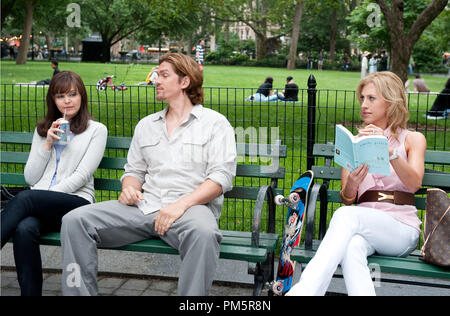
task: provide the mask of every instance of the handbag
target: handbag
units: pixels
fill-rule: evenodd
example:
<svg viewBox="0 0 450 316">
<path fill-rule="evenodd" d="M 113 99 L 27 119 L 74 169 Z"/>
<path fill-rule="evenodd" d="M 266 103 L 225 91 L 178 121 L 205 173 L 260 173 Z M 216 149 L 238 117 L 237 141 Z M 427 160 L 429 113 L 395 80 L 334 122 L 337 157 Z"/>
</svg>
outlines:
<svg viewBox="0 0 450 316">
<path fill-rule="evenodd" d="M 443 267 L 450 267 L 450 200 L 445 191 L 437 188 L 427 189 L 426 208 L 424 227 L 424 243 L 421 252 L 422 256 L 421 260 L 431 264 Z"/>
<path fill-rule="evenodd" d="M 7 188 L 2 185 L 0 185 L 1 197 L 1 202 L 0 211 L 4 211 L 3 210 L 9 202 L 11 200 L 20 192 L 25 190 L 29 190 L 31 188 L 27 187 L 9 187 Z"/>
</svg>

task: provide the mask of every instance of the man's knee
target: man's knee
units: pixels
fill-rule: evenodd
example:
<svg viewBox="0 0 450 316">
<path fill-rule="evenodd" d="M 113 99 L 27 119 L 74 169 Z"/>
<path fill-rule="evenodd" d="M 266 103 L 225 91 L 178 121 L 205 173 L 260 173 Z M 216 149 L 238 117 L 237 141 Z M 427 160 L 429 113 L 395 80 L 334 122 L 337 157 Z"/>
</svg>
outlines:
<svg viewBox="0 0 450 316">
<path fill-rule="evenodd" d="M 84 226 L 83 223 L 84 223 L 86 218 L 85 214 L 86 210 L 88 210 L 91 205 L 89 204 L 84 206 L 83 206 L 73 210 L 64 215 L 62 219 L 61 234 L 65 233 L 70 234 L 71 231 L 74 231 L 74 228 L 77 227 Z"/>
<path fill-rule="evenodd" d="M 221 234 L 214 217 L 209 209 L 205 206 L 201 207 L 199 206 L 194 210 L 190 210 L 191 214 L 188 215 L 192 217 L 187 221 L 187 224 L 184 229 L 185 231 L 181 234 L 182 239 L 188 239 L 194 241 L 199 244 L 210 245 L 214 247 L 218 247 L 222 238 Z"/>
</svg>

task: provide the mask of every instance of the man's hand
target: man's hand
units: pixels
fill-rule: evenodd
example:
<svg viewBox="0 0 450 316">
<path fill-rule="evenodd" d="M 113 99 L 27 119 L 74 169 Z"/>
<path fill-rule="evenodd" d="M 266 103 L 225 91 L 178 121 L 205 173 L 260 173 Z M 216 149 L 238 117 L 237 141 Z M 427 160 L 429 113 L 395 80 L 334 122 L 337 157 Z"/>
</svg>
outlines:
<svg viewBox="0 0 450 316">
<path fill-rule="evenodd" d="M 167 206 L 160 209 L 158 214 L 155 219 L 155 229 L 159 235 L 164 235 L 169 230 L 173 223 L 183 215 L 187 209 L 195 205 L 203 205 L 208 203 L 215 198 L 221 195 L 223 191 L 221 186 L 210 179 L 208 179 L 190 194 Z"/>
<path fill-rule="evenodd" d="M 156 232 L 160 235 L 164 235 L 170 228 L 175 221 L 183 215 L 187 208 L 187 207 L 182 205 L 184 204 L 178 201 L 160 209 L 158 214 L 154 220 Z"/>
<path fill-rule="evenodd" d="M 118 199 L 120 203 L 127 205 L 135 205 L 139 203 L 139 201 L 143 200 L 143 196 L 142 192 L 132 187 L 125 187 L 127 188 L 123 188 L 122 192 Z"/>
</svg>

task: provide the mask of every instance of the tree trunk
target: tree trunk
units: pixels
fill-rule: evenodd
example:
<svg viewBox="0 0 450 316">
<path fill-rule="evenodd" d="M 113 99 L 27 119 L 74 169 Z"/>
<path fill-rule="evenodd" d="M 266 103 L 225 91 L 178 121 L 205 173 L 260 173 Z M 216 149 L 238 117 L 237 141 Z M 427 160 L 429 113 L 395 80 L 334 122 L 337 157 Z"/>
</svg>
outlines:
<svg viewBox="0 0 450 316">
<path fill-rule="evenodd" d="M 287 68 L 289 70 L 295 70 L 295 65 L 297 57 L 298 38 L 299 36 L 300 27 L 302 14 L 304 3 L 303 1 L 298 1 L 296 5 L 296 9 L 295 13 L 294 22 L 291 40 L 291 44 L 289 54 Z"/>
<path fill-rule="evenodd" d="M 110 62 L 111 58 L 111 51 L 110 53 L 111 47 L 111 43 L 107 41 L 103 40 L 102 43 L 102 48 L 100 53 L 101 61 L 105 63 L 108 62 Z"/>
<path fill-rule="evenodd" d="M 331 62 L 334 62 L 335 60 L 335 51 L 337 35 L 337 9 L 335 8 L 334 7 L 331 19 L 330 40 L 330 58 Z"/>
<path fill-rule="evenodd" d="M 256 60 L 262 60 L 266 57 L 267 53 L 267 4 L 265 0 L 255 1 L 256 7 L 255 6 L 256 12 L 260 13 L 260 17 L 255 22 L 255 29 L 254 29 L 256 36 Z"/>
<path fill-rule="evenodd" d="M 52 48 L 53 50 L 53 33 L 49 32 L 48 31 L 45 35 L 48 52 L 49 50 L 49 53 Z"/>
<path fill-rule="evenodd" d="M 26 64 L 28 51 L 30 42 L 30 37 L 32 29 L 33 15 L 33 11 L 37 1 L 25 0 L 25 12 L 26 12 L 24 28 L 20 42 L 20 46 L 17 59 L 15 64 Z"/>
<path fill-rule="evenodd" d="M 256 48 L 255 46 L 256 54 L 256 60 L 262 60 L 266 57 L 267 45 L 267 37 L 259 33 L 256 33 Z"/>
<path fill-rule="evenodd" d="M 404 83 L 407 81 L 408 77 L 407 71 L 412 50 L 412 47 L 406 43 L 405 44 L 405 39 L 397 39 L 393 41 L 391 39 L 391 71 L 398 75 Z"/>
</svg>

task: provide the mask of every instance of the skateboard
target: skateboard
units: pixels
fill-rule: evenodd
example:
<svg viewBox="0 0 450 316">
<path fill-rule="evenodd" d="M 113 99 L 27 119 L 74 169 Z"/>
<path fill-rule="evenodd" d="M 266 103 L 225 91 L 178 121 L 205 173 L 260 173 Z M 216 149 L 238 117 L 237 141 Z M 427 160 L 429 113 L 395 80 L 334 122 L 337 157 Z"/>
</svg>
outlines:
<svg viewBox="0 0 450 316">
<path fill-rule="evenodd" d="M 277 195 L 274 199 L 275 205 L 284 205 L 288 206 L 288 210 L 286 220 L 286 225 L 284 231 L 282 244 L 280 254 L 278 269 L 276 280 L 273 282 L 271 290 L 273 295 L 281 296 L 286 294 L 291 289 L 293 277 L 294 276 L 295 264 L 290 258 L 291 253 L 294 247 L 298 246 L 301 236 L 302 226 L 307 204 L 309 189 L 313 181 L 314 175 L 312 171 L 308 170 L 299 177 L 293 185 L 287 198 L 281 195 Z"/>
</svg>

